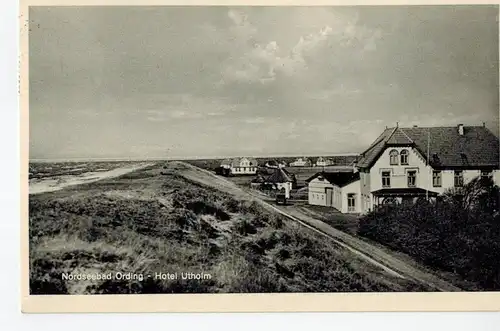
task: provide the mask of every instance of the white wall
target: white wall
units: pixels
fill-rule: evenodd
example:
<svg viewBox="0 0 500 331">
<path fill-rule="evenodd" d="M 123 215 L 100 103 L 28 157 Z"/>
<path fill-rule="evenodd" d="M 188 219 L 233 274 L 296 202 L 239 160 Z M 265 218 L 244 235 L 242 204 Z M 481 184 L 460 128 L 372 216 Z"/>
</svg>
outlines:
<svg viewBox="0 0 500 331">
<path fill-rule="evenodd" d="M 231 169 L 231 173 L 236 175 L 239 174 L 243 175 L 252 174 L 256 174 L 257 172 L 257 167 L 253 167 L 247 166 L 249 167 L 232 167 Z"/>
<path fill-rule="evenodd" d="M 361 206 L 360 211 L 361 213 L 365 213 L 372 209 L 372 199 L 370 185 L 371 180 L 369 172 L 360 171 L 360 181 Z"/>
<path fill-rule="evenodd" d="M 500 185 L 500 170 L 494 170 L 493 175 L 493 179 L 496 184 L 496 185 Z"/>
<path fill-rule="evenodd" d="M 312 205 L 317 205 L 326 206 L 326 197 L 325 188 L 330 187 L 328 188 L 333 188 L 333 185 L 326 180 L 320 180 L 319 178 L 315 178 L 309 182 L 308 187 L 308 203 Z"/>
<path fill-rule="evenodd" d="M 285 188 L 285 195 L 288 200 L 290 198 L 290 194 L 292 187 L 292 183 L 290 182 L 286 182 L 288 183 L 276 183 L 277 189 L 280 190 L 283 188 Z"/>
<path fill-rule="evenodd" d="M 396 148 L 388 147 L 382 154 L 370 170 L 370 176 L 371 180 L 370 185 L 370 189 L 372 192 L 383 188 L 382 185 L 382 171 L 391 171 L 391 188 L 407 188 L 407 170 L 413 170 L 417 171 L 416 187 L 427 189 L 429 189 L 429 178 L 432 183 L 432 175 L 430 171 L 431 168 L 425 164 L 425 161 L 416 150 L 410 148 L 394 147 Z M 395 148 L 399 153 L 404 149 L 409 150 L 408 165 L 390 165 L 390 159 L 389 152 Z"/>
<path fill-rule="evenodd" d="M 318 177 L 309 182 L 308 189 L 308 203 L 312 205 L 317 205 L 333 207 L 341 212 L 343 202 L 342 193 L 342 189 L 337 186 L 332 184 L 325 179 L 321 180 Z M 332 188 L 332 205 L 329 205 L 327 199 L 326 188 Z"/>
<path fill-rule="evenodd" d="M 362 202 L 361 195 L 361 186 L 360 179 L 356 181 L 351 183 L 343 187 L 342 188 L 342 205 L 340 211 L 343 213 L 360 213 L 361 211 L 361 200 Z M 348 209 L 348 195 L 350 194 L 355 194 L 355 210 L 351 212 Z"/>
</svg>

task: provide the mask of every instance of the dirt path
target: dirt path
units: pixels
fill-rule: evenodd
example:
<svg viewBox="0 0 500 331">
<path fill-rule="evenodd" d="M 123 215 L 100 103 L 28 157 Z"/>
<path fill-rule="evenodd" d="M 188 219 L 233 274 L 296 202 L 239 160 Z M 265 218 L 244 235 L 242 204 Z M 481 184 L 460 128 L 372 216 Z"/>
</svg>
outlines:
<svg viewBox="0 0 500 331">
<path fill-rule="evenodd" d="M 349 250 L 367 262 L 372 264 L 382 269 L 391 275 L 415 281 L 426 285 L 432 288 L 436 291 L 461 291 L 461 289 L 438 277 L 430 273 L 416 267 L 416 262 L 411 265 L 390 253 L 360 239 L 334 228 L 320 220 L 314 218 L 300 208 L 277 206 L 267 202 L 256 194 L 238 187 L 232 182 L 224 178 L 218 176 L 208 171 L 186 163 L 180 163 L 187 168 L 181 174 L 191 180 L 233 195 L 236 197 L 256 201 L 267 209 L 278 213 L 307 227 L 320 234 L 328 237 L 343 247 Z"/>
<path fill-rule="evenodd" d="M 138 165 L 116 168 L 111 170 L 99 172 L 91 172 L 76 176 L 72 175 L 58 176 L 56 177 L 33 181 L 29 182 L 29 194 L 31 195 L 40 193 L 57 191 L 69 186 L 73 186 L 83 184 L 99 181 L 99 180 L 117 177 L 155 164 L 156 163 L 143 163 Z"/>
</svg>

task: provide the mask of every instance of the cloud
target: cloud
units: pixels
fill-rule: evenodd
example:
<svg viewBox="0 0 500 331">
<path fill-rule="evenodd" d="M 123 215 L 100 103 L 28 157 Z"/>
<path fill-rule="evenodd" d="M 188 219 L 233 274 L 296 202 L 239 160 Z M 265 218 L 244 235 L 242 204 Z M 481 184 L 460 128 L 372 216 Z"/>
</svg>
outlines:
<svg viewBox="0 0 500 331">
<path fill-rule="evenodd" d="M 341 96 L 356 95 L 362 93 L 362 90 L 354 87 L 350 88 L 347 87 L 342 83 L 338 86 L 327 89 L 321 89 L 307 92 L 306 96 L 311 99 L 317 100 L 330 101 L 334 98 L 340 95 Z"/>
<path fill-rule="evenodd" d="M 234 24 L 230 30 L 233 34 L 229 39 L 236 40 L 237 52 L 226 61 L 222 74 L 224 83 L 239 82 L 268 84 L 276 80 L 280 75 L 286 78 L 299 76 L 317 61 L 318 57 L 325 56 L 319 52 L 328 53 L 334 51 L 339 52 L 339 48 L 348 48 L 348 52 L 368 52 L 376 50 L 376 41 L 382 37 L 381 31 L 377 29 L 373 30 L 357 24 L 357 17 L 350 19 L 332 13 L 330 18 L 333 26 L 326 24 L 318 30 L 305 35 L 298 35 L 292 47 L 282 47 L 278 40 L 272 40 L 268 41 L 262 40 L 258 42 L 256 37 L 260 31 L 250 23 L 248 16 L 241 11 L 229 10 L 228 15 Z M 284 25 L 283 34 L 291 27 Z"/>
<path fill-rule="evenodd" d="M 265 122 L 267 120 L 263 117 L 253 117 L 251 118 L 245 118 L 242 120 L 244 123 L 251 124 L 261 124 Z"/>
<path fill-rule="evenodd" d="M 196 96 L 192 94 L 185 93 L 183 94 L 169 94 L 158 96 L 150 96 L 156 99 L 154 105 L 158 108 L 152 109 L 147 109 L 148 104 L 143 104 L 142 107 L 147 115 L 146 120 L 154 122 L 163 122 L 175 120 L 190 120 L 214 118 L 229 114 L 237 109 L 237 105 L 231 103 L 226 99 L 213 96 L 205 97 Z"/>
</svg>

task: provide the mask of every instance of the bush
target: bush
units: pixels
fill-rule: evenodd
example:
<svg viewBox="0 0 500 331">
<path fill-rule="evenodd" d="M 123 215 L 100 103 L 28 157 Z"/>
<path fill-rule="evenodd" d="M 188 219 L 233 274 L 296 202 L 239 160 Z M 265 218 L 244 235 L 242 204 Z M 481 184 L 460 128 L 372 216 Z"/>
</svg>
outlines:
<svg viewBox="0 0 500 331">
<path fill-rule="evenodd" d="M 432 267 L 458 274 L 465 279 L 476 283 L 483 290 L 500 290 L 500 217 L 498 212 L 499 188 L 490 181 L 475 179 L 462 189 L 448 192 L 438 202 L 425 204 L 395 206 L 374 211 L 362 218 L 359 224 L 358 234 L 373 239 L 394 249 L 399 250 L 412 256 Z"/>
</svg>

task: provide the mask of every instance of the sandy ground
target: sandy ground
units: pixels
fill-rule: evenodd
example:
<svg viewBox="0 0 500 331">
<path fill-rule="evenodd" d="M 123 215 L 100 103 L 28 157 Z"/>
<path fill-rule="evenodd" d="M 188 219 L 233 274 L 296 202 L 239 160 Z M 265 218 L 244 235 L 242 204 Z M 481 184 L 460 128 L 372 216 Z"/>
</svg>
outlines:
<svg viewBox="0 0 500 331">
<path fill-rule="evenodd" d="M 37 179 L 30 180 L 29 185 L 29 194 L 36 194 L 60 190 L 66 187 L 98 181 L 103 179 L 117 177 L 154 164 L 155 163 L 144 163 L 136 164 L 132 166 L 122 167 L 106 171 L 98 172 L 88 172 L 77 176 L 71 175 L 60 176 L 51 178 Z"/>
</svg>

